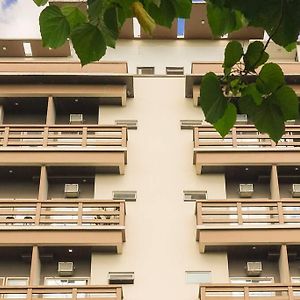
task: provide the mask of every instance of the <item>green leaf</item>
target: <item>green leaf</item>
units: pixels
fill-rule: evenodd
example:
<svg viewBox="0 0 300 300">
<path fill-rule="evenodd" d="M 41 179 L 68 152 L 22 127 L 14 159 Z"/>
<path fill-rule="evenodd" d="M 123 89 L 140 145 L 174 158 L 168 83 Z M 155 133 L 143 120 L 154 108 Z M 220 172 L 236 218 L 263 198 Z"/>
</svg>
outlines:
<svg viewBox="0 0 300 300">
<path fill-rule="evenodd" d="M 37 6 L 43 6 L 47 4 L 48 2 L 48 0 L 33 0 Z"/>
<path fill-rule="evenodd" d="M 290 120 L 297 119 L 299 116 L 299 101 L 297 96 L 294 90 L 290 87 L 286 85 L 283 85 L 274 95 L 274 96 L 282 112 L 283 116 L 285 120 Z"/>
<path fill-rule="evenodd" d="M 256 113 L 258 109 L 258 107 L 254 101 L 254 100 L 251 96 L 245 95 L 240 98 L 238 102 L 239 110 L 242 112 L 240 113 L 246 114 L 252 119 Z"/>
<path fill-rule="evenodd" d="M 230 130 L 234 125 L 236 121 L 237 110 L 234 104 L 230 103 L 228 103 L 227 107 L 224 114 L 222 118 L 220 118 L 217 122 L 213 124 L 215 129 L 218 131 L 223 138 L 228 134 Z"/>
<path fill-rule="evenodd" d="M 207 121 L 213 124 L 217 122 L 221 118 L 222 118 L 224 114 L 227 107 L 227 100 L 223 94 L 221 86 L 218 77 L 212 72 L 208 72 L 203 78 L 201 82 L 200 99 L 200 104 L 204 112 Z"/>
<path fill-rule="evenodd" d="M 66 5 L 61 8 L 62 13 L 67 19 L 69 23 L 71 30 L 87 21 L 87 16 L 78 8 L 74 6 Z"/>
<path fill-rule="evenodd" d="M 285 127 L 284 122 L 284 118 L 280 109 L 279 106 L 274 103 L 272 97 L 268 97 L 262 104 L 257 111 L 254 117 L 254 123 L 257 129 L 261 132 L 269 134 L 269 135 L 273 141 L 278 142 L 284 133 Z"/>
<path fill-rule="evenodd" d="M 240 42 L 234 41 L 232 41 L 228 43 L 225 49 L 225 57 L 223 65 L 223 68 L 230 68 L 234 66 L 241 58 L 243 54 L 243 48 Z"/>
<path fill-rule="evenodd" d="M 264 45 L 261 41 L 256 41 L 249 44 L 246 54 L 244 56 L 244 61 L 246 69 L 246 70 L 253 71 L 258 67 L 262 65 L 269 59 L 269 55 L 264 50 Z"/>
<path fill-rule="evenodd" d="M 252 84 L 248 84 L 246 88 L 242 91 L 242 95 L 245 96 L 247 95 L 248 96 L 252 97 L 253 100 L 256 105 L 260 105 L 262 102 L 263 101 L 262 94 L 259 92 L 255 83 L 250 83 Z"/>
<path fill-rule="evenodd" d="M 228 8 L 230 6 L 225 6 L 222 1 L 217 1 L 207 0 L 207 13 L 208 21 L 214 36 L 221 36 L 225 34 L 239 29 L 246 25 L 245 23 L 245 19 L 242 13 L 236 10 Z"/>
<path fill-rule="evenodd" d="M 82 25 L 75 28 L 71 35 L 72 42 L 77 55 L 80 59 L 82 65 L 85 65 L 93 61 L 97 61 L 105 55 L 106 49 L 106 45 L 104 37 L 100 31 L 97 27 L 87 23 Z"/>
<path fill-rule="evenodd" d="M 285 84 L 284 75 L 280 66 L 274 63 L 268 63 L 263 66 L 256 81 L 257 87 L 260 92 L 267 94 L 273 92 L 274 92 L 278 89 L 284 84 Z"/>
<path fill-rule="evenodd" d="M 261 27 L 265 28 L 270 37 L 272 36 L 273 41 L 278 44 L 285 47 L 294 42 L 296 42 L 299 34 L 300 24 L 300 0 L 285 0 L 281 1 L 277 0 L 227 0 L 222 0 L 222 3 L 229 9 L 235 9 L 241 11 L 248 20 L 251 26 Z M 209 0 L 214 2 L 219 0 Z M 276 29 L 276 32 L 273 30 Z"/>
<path fill-rule="evenodd" d="M 61 10 L 55 5 L 52 5 L 45 8 L 41 13 L 39 18 L 40 28 L 41 33 L 44 47 L 56 48 L 62 46 L 66 41 L 70 33 L 70 27 L 69 23 L 67 19 L 63 14 Z"/>
</svg>

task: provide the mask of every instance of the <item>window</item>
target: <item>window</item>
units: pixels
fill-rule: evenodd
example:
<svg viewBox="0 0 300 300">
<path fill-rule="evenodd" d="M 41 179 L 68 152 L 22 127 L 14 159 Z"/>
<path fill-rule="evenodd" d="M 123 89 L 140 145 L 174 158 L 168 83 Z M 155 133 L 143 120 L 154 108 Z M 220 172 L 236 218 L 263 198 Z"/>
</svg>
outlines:
<svg viewBox="0 0 300 300">
<path fill-rule="evenodd" d="M 211 272 L 209 271 L 186 271 L 186 283 L 192 284 L 209 283 L 211 282 Z"/>
<path fill-rule="evenodd" d="M 136 201 L 137 197 L 137 192 L 135 191 L 113 191 L 113 200 L 119 200 L 132 201 Z"/>
<path fill-rule="evenodd" d="M 153 75 L 155 72 L 155 68 L 153 67 L 137 67 L 137 74 L 140 75 Z"/>
<path fill-rule="evenodd" d="M 166 74 L 169 75 L 184 75 L 184 67 L 166 67 Z"/>
<path fill-rule="evenodd" d="M 184 201 L 190 202 L 189 201 L 203 200 L 207 199 L 207 191 L 184 191 Z"/>
<path fill-rule="evenodd" d="M 108 283 L 111 284 L 133 284 L 134 282 L 134 272 L 109 272 L 108 277 Z"/>
</svg>

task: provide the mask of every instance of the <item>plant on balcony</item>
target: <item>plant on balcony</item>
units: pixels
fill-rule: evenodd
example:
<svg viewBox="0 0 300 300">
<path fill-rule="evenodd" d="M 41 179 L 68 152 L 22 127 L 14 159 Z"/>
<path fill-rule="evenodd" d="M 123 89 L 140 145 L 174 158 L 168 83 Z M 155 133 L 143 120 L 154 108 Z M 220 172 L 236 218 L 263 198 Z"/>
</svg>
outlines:
<svg viewBox="0 0 300 300">
<path fill-rule="evenodd" d="M 269 34 L 269 39 L 265 44 L 258 41 L 251 43 L 245 52 L 239 42 L 233 41 L 228 44 L 225 51 L 225 57 L 223 65 L 225 75 L 219 76 L 209 71 L 201 80 L 200 105 L 204 112 L 207 121 L 211 123 L 223 137 L 228 133 L 235 123 L 238 109 L 249 116 L 259 131 L 268 133 L 274 141 L 278 142 L 284 132 L 284 121 L 299 118 L 298 99 L 294 91 L 286 85 L 284 75 L 279 65 L 272 63 L 267 63 L 269 56 L 266 51 L 271 40 L 289 51 L 295 48 L 300 29 L 300 0 L 206 0 L 209 24 L 215 36 L 221 36 L 247 26 L 262 27 Z M 145 32 L 151 34 L 157 24 L 170 28 L 175 18 L 189 18 L 193 0 L 87 0 L 88 7 L 86 12 L 75 5 L 68 5 L 61 7 L 55 5 L 47 6 L 40 14 L 40 28 L 44 46 L 54 48 L 61 47 L 69 37 L 83 66 L 104 56 L 107 47 L 114 47 L 121 28 L 127 18 L 136 17 Z M 38 6 L 47 5 L 48 0 L 33 0 Z M 199 27 L 201 21 L 199 17 Z"/>
</svg>

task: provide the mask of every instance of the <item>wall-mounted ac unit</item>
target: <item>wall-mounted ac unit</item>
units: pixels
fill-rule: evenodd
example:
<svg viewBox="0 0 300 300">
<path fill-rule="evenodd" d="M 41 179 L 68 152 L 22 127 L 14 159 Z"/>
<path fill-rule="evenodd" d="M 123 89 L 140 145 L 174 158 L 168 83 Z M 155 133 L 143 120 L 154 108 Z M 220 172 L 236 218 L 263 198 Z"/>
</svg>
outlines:
<svg viewBox="0 0 300 300">
<path fill-rule="evenodd" d="M 82 124 L 83 122 L 83 114 L 70 114 L 70 116 L 69 120 L 70 124 Z"/>
<path fill-rule="evenodd" d="M 133 284 L 134 282 L 134 272 L 109 272 L 108 276 L 108 280 L 109 284 Z"/>
<path fill-rule="evenodd" d="M 248 198 L 252 197 L 254 190 L 254 185 L 252 184 L 240 184 L 239 187 L 239 193 L 240 197 L 244 198 Z"/>
<path fill-rule="evenodd" d="M 74 267 L 73 262 L 58 262 L 58 274 L 61 276 L 72 276 L 74 271 Z"/>
<path fill-rule="evenodd" d="M 247 262 L 246 271 L 248 276 L 257 276 L 261 275 L 262 271 L 262 262 Z"/>
<path fill-rule="evenodd" d="M 248 118 L 247 114 L 237 114 L 236 121 L 237 124 L 244 124 L 248 122 Z"/>
<path fill-rule="evenodd" d="M 300 184 L 293 184 L 292 187 L 292 196 L 295 197 L 300 197 Z"/>
<path fill-rule="evenodd" d="M 79 185 L 77 184 L 65 184 L 64 191 L 65 197 L 68 198 L 75 198 L 79 197 Z"/>
</svg>

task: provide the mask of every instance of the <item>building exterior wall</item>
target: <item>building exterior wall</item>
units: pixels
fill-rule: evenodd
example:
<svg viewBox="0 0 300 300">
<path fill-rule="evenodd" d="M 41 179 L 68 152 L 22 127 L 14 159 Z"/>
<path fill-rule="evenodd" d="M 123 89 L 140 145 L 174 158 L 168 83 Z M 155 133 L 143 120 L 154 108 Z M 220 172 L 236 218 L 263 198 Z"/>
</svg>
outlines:
<svg viewBox="0 0 300 300">
<path fill-rule="evenodd" d="M 126 299 L 136 300 L 141 298 L 150 300 L 154 298 L 183 299 L 196 299 L 197 295 L 198 285 L 185 283 L 185 271 L 212 271 L 212 282 L 228 282 L 227 253 L 212 253 L 200 255 L 198 244 L 195 239 L 195 219 L 194 214 L 195 202 L 183 202 L 183 190 L 207 190 L 209 199 L 221 199 L 225 197 L 225 182 L 223 174 L 197 176 L 192 161 L 192 130 L 180 130 L 180 119 L 198 119 L 203 117 L 200 109 L 194 107 L 192 101 L 184 98 L 184 89 L 185 79 L 181 78 L 136 78 L 134 82 L 135 92 L 135 99 L 127 101 L 127 106 L 122 108 L 105 106 L 100 108 L 101 122 L 110 123 L 115 119 L 138 119 L 138 129 L 129 131 L 128 158 L 125 175 L 120 176 L 100 174 L 96 174 L 95 185 L 95 198 L 111 197 L 112 190 L 137 190 L 137 202 L 127 202 L 126 226 L 127 236 L 122 255 L 112 255 L 97 253 L 92 253 L 91 276 L 92 283 L 97 284 L 106 282 L 108 272 L 117 271 L 134 271 L 136 280 L 133 286 L 124 286 L 124 292 Z"/>
</svg>

